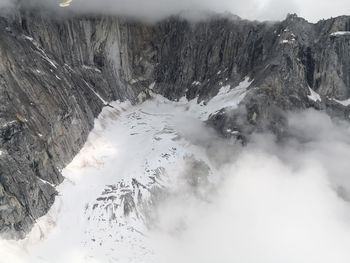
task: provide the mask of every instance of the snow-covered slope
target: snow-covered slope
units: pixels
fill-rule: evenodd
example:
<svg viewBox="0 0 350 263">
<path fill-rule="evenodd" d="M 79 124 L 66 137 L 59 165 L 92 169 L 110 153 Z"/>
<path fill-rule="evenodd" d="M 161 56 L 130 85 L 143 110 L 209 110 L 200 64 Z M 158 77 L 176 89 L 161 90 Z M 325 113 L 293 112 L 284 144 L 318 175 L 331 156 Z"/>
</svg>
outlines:
<svg viewBox="0 0 350 263">
<path fill-rule="evenodd" d="M 177 191 L 175 188 L 181 185 L 181 191 L 187 187 L 195 187 L 204 182 L 210 181 L 215 182 L 215 160 L 211 160 L 207 153 L 207 146 L 213 138 L 212 131 L 203 122 L 213 113 L 224 107 L 236 107 L 243 98 L 250 83 L 247 78 L 237 87 L 232 89 L 228 86 L 222 88 L 216 97 L 206 104 L 197 104 L 195 100 L 189 102 L 182 98 L 179 102 L 172 102 L 159 95 L 153 95 L 153 98 L 137 106 L 133 106 L 129 103 L 114 102 L 111 107 L 106 107 L 95 122 L 95 126 L 85 146 L 69 166 L 62 170 L 66 180 L 59 188 L 59 196 L 54 206 L 46 216 L 40 219 L 29 236 L 21 244 L 29 254 L 23 254 L 24 262 L 118 262 L 154 262 L 155 253 L 148 237 L 148 231 L 157 225 L 154 210 L 163 199 Z"/>
<path fill-rule="evenodd" d="M 58 189 L 60 194 L 49 214 L 39 220 L 30 235 L 23 241 L 0 242 L 0 263 L 105 263 L 109 262 L 158 263 L 232 263 L 278 263 L 329 262 L 348 263 L 350 245 L 350 182 L 349 178 L 350 132 L 349 124 L 343 121 L 337 122 L 325 114 L 312 110 L 288 114 L 288 131 L 292 138 L 278 143 L 272 134 L 254 134 L 250 142 L 243 147 L 232 140 L 219 138 L 203 121 L 222 107 L 234 107 L 253 90 L 247 90 L 250 82 L 246 78 L 239 86 L 232 89 L 225 87 L 209 102 L 200 104 L 182 99 L 176 103 L 158 95 L 136 106 L 126 103 L 114 102 L 111 107 L 106 107 L 95 122 L 95 127 L 83 149 L 63 172 L 67 180 Z"/>
<path fill-rule="evenodd" d="M 349 32 L 349 17 L 345 16 L 321 21 L 314 25 L 295 15 L 289 15 L 285 20 L 271 24 L 213 15 L 203 21 L 191 22 L 176 16 L 153 24 L 115 16 L 73 14 L 67 9 L 58 9 L 64 16 L 57 16 L 56 10 L 40 10 L 24 1 L 17 1 L 20 6 L 14 8 L 13 13 L 2 17 L 0 28 L 0 53 L 7 58 L 0 61 L 1 78 L 0 93 L 1 114 L 0 119 L 0 165 L 1 175 L 0 190 L 2 194 L 0 216 L 0 234 L 8 238 L 25 238 L 37 219 L 46 214 L 56 199 L 56 188 L 63 180 L 60 170 L 73 160 L 84 144 L 93 126 L 94 119 L 109 102 L 118 100 L 135 102 L 140 94 L 146 94 L 152 82 L 154 92 L 176 102 L 184 96 L 189 100 L 196 98 L 209 104 L 200 117 L 204 120 L 210 112 L 208 108 L 212 106 L 217 110 L 220 106 L 209 100 L 218 93 L 237 85 L 246 75 L 253 79 L 251 96 L 246 96 L 241 106 L 233 112 L 222 111 L 208 122 L 226 137 L 236 136 L 244 140 L 254 131 L 271 131 L 280 135 L 285 131 L 284 111 L 314 108 L 326 110 L 337 117 L 348 118 L 348 105 L 327 99 L 344 101 L 350 98 L 349 58 L 348 39 L 347 35 L 332 36 L 332 32 Z M 322 100 L 313 100 L 308 87 L 321 96 Z M 232 103 L 231 97 L 225 95 L 228 106 Z"/>
</svg>

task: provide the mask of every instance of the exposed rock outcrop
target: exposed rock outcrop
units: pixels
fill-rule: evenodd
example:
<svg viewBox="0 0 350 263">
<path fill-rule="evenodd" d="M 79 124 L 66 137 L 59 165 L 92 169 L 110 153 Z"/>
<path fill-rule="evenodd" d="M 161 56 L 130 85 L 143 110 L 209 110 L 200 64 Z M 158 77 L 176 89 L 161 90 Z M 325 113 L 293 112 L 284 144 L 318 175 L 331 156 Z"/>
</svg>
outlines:
<svg viewBox="0 0 350 263">
<path fill-rule="evenodd" d="M 339 17 L 312 24 L 294 15 L 289 15 L 285 21 L 273 23 L 261 23 L 226 17 L 213 17 L 205 21 L 194 23 L 175 17 L 151 25 L 122 18 L 110 17 L 62 16 L 55 18 L 49 11 L 19 10 L 0 19 L 0 229 L 0 233 L 5 233 L 9 237 L 23 237 L 31 228 L 36 219 L 46 213 L 54 201 L 56 193 L 54 186 L 63 181 L 60 171 L 81 148 L 93 126 L 94 119 L 108 102 L 114 100 L 129 100 L 136 102 L 139 94 L 147 93 L 150 89 L 174 100 L 185 96 L 189 99 L 209 100 L 225 85 L 235 86 L 248 76 L 253 80 L 248 94 L 237 110 L 233 111 L 226 109 L 212 116 L 208 122 L 224 134 L 227 129 L 239 131 L 239 136 L 246 138 L 251 132 L 269 129 L 278 134 L 283 134 L 285 111 L 312 107 L 326 110 L 337 116 L 348 118 L 350 108 L 338 102 L 350 98 L 350 36 L 346 34 L 332 34 L 339 31 L 350 31 L 350 17 Z M 319 94 L 320 100 L 311 97 L 312 92 Z"/>
</svg>

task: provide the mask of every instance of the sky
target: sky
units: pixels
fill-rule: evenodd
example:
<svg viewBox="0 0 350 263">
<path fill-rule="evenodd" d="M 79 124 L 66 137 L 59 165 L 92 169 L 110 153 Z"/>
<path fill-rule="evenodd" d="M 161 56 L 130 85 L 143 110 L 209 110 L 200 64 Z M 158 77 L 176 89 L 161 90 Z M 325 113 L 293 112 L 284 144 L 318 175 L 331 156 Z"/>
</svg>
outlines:
<svg viewBox="0 0 350 263">
<path fill-rule="evenodd" d="M 243 18 L 253 20 L 280 20 L 286 17 L 287 13 L 296 13 L 301 16 L 312 22 L 316 22 L 321 19 L 342 15 L 350 14 L 350 1 L 346 0 L 335 0 L 331 1 L 327 0 L 244 0 L 168 0 L 101 0 L 73 0 L 72 4 L 67 8 L 80 12 L 94 12 L 132 16 L 136 17 L 156 20 L 174 14 L 184 11 L 192 13 L 196 13 L 201 11 L 228 12 L 235 14 Z M 61 0 L 30 0 L 42 4 L 50 4 L 54 6 L 58 6 Z M 0 0 L 0 7 L 14 2 L 16 0 Z"/>
</svg>

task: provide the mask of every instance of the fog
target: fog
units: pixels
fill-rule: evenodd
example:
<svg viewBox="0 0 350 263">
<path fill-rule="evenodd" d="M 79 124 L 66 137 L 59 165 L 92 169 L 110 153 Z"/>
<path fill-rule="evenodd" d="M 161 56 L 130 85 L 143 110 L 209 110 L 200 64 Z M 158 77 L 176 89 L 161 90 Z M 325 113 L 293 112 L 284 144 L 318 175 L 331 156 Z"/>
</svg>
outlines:
<svg viewBox="0 0 350 263">
<path fill-rule="evenodd" d="M 195 154 L 188 159 L 189 165 L 184 165 L 184 155 L 179 154 L 174 162 L 176 169 L 169 167 L 167 176 L 175 175 L 176 179 L 167 189 L 168 193 L 154 205 L 149 230 L 140 236 L 147 241 L 131 244 L 131 250 L 123 250 L 130 239 L 109 244 L 114 248 L 112 257 L 120 262 L 169 263 L 230 263 L 234 262 L 245 263 L 330 263 L 348 263 L 350 246 L 350 161 L 350 126 L 348 122 L 333 120 L 326 114 L 311 109 L 287 114 L 289 135 L 282 142 L 277 140 L 273 134 L 255 134 L 244 148 L 233 140 L 223 140 L 215 132 L 192 115 L 192 103 L 174 102 L 162 99 L 147 102 L 130 109 L 116 119 L 107 118 L 114 110 L 106 107 L 86 145 L 69 169 L 78 178 L 70 177 L 63 189 L 59 217 L 47 227 L 53 228 L 51 233 L 42 227 L 38 233 L 39 242 L 29 240 L 23 247 L 16 242 L 0 241 L 1 263 L 44 262 L 74 263 L 93 262 L 109 262 L 102 254 L 107 253 L 108 242 L 97 244 L 83 234 L 87 227 L 83 211 L 90 197 L 94 200 L 106 184 L 128 176 L 135 166 L 142 176 L 143 160 L 152 161 L 152 156 L 148 150 L 154 146 L 155 157 L 169 148 L 176 146 L 179 152 L 192 149 Z M 114 220 L 110 229 L 96 227 L 91 229 L 93 235 L 105 235 L 106 242 L 109 235 L 118 236 L 118 224 Z M 164 126 L 168 128 L 163 138 L 153 143 L 146 130 L 153 129 L 157 136 Z M 135 126 L 141 120 L 139 137 L 129 135 L 129 125 Z M 139 254 L 138 246 L 151 248 L 153 254 Z M 142 111 L 143 115 L 128 124 L 129 116 Z M 93 167 L 100 159 L 105 163 L 101 167 Z M 135 254 L 142 255 L 136 261 L 129 258 Z M 194 159 L 201 160 L 205 165 L 191 163 Z M 180 137 L 186 140 L 180 145 Z M 207 174 L 207 167 L 211 167 L 211 172 Z M 176 136 L 172 139 L 170 131 Z M 206 107 L 199 110 L 206 112 Z"/>
<path fill-rule="evenodd" d="M 274 136 L 270 134 L 256 134 L 248 146 L 235 153 L 231 152 L 231 160 L 221 167 L 218 172 L 221 179 L 215 187 L 200 186 L 204 195 L 198 196 L 197 192 L 191 192 L 182 187 L 179 192 L 158 208 L 159 225 L 153 236 L 157 249 L 163 253 L 159 262 L 186 263 L 238 262 L 243 263 L 307 263 L 311 262 L 326 263 L 332 262 L 345 263 L 350 261 L 350 205 L 349 201 L 350 185 L 350 164 L 348 160 L 350 153 L 350 132 L 349 125 L 342 122 L 331 120 L 326 114 L 310 110 L 288 115 L 291 138 L 282 143 L 277 143 Z"/>
<path fill-rule="evenodd" d="M 158 20 L 173 14 L 184 13 L 189 17 L 197 17 L 199 13 L 208 12 L 216 12 L 220 13 L 227 12 L 234 14 L 246 19 L 255 20 L 280 20 L 285 18 L 288 13 L 296 13 L 312 22 L 336 16 L 349 14 L 350 10 L 350 2 L 346 0 L 336 0 L 332 1 L 324 0 L 288 0 L 248 0 L 244 1 L 236 0 L 173 0 L 130 0 L 126 1 L 122 0 L 73 0 L 70 6 L 65 8 L 67 10 L 72 10 L 79 13 L 98 13 L 122 15 L 129 16 L 151 20 Z M 36 4 L 41 8 L 54 7 L 58 9 L 59 0 L 26 0 L 25 3 Z M 8 6 L 19 0 L 0 0 L 0 7 Z"/>
</svg>

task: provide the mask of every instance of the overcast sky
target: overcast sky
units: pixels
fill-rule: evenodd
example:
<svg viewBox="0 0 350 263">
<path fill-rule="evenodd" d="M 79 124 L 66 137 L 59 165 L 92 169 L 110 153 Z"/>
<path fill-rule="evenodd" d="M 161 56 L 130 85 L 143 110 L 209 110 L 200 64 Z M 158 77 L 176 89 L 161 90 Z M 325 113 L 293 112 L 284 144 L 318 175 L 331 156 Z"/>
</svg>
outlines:
<svg viewBox="0 0 350 263">
<path fill-rule="evenodd" d="M 206 10 L 207 11 L 223 12 L 227 11 L 237 15 L 243 18 L 257 20 L 281 20 L 289 13 L 296 13 L 313 23 L 323 18 L 328 18 L 341 15 L 346 15 L 350 14 L 350 0 L 254 0 L 161 0 L 74 0 L 69 8 L 81 12 L 99 12 L 140 17 L 152 19 L 158 19 L 172 14 L 176 14 L 182 11 L 187 11 L 194 12 Z M 41 3 L 49 3 L 57 7 L 62 0 L 29 0 Z M 0 6 L 5 5 L 16 0 L 0 0 Z"/>
<path fill-rule="evenodd" d="M 204 10 L 210 10 L 218 12 L 228 11 L 232 13 L 248 19 L 267 20 L 276 20 L 283 19 L 287 13 L 296 13 L 310 21 L 315 22 L 323 18 L 327 18 L 340 15 L 350 14 L 350 0 L 256 0 L 166 0 L 73 0 L 72 8 L 79 10 L 90 11 L 98 10 L 99 11 L 119 13 L 140 16 L 144 16 L 152 18 L 157 18 L 165 16 L 185 10 L 195 11 Z"/>
</svg>

